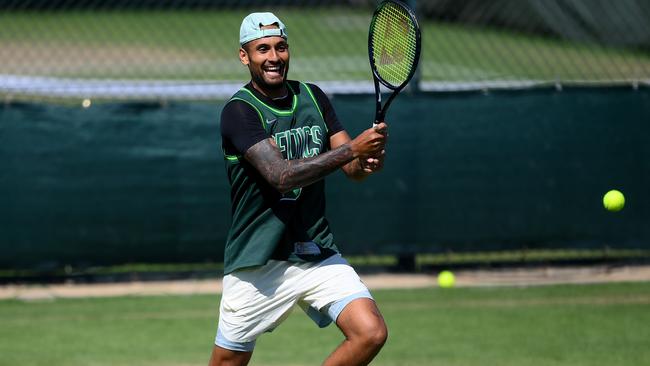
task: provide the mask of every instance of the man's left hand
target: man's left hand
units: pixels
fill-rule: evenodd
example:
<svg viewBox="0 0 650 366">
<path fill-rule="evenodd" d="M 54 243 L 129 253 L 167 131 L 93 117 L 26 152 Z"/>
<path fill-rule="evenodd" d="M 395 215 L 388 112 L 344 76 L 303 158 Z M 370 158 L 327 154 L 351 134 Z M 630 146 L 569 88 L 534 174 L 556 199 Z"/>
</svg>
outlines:
<svg viewBox="0 0 650 366">
<path fill-rule="evenodd" d="M 359 158 L 359 162 L 362 168 L 365 173 L 372 173 L 380 171 L 383 167 L 384 160 L 385 156 L 385 150 L 383 150 L 379 156 L 373 157 L 363 158 Z"/>
</svg>

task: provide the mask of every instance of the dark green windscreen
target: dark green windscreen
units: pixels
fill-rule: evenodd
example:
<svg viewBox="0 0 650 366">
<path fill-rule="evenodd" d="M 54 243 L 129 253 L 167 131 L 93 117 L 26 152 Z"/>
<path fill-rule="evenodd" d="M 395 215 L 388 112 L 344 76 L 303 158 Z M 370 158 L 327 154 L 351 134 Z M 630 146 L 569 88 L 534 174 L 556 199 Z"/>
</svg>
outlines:
<svg viewBox="0 0 650 366">
<path fill-rule="evenodd" d="M 327 178 L 328 216 L 338 245 L 347 255 L 556 248 L 625 248 L 650 249 L 650 143 L 650 88 L 535 90 L 512 92 L 401 95 L 391 108 L 386 164 L 382 172 L 358 184 L 337 173 Z M 94 104 L 88 108 L 42 104 L 5 104 L 0 109 L 0 268 L 136 262 L 221 261 L 230 218 L 229 191 L 220 144 L 219 116 L 223 103 L 133 104 Z M 367 127 L 374 116 L 374 96 L 370 95 L 332 97 L 338 116 L 353 137 Z M 602 196 L 610 189 L 618 189 L 626 195 L 626 207 L 616 214 L 603 209 Z"/>
</svg>

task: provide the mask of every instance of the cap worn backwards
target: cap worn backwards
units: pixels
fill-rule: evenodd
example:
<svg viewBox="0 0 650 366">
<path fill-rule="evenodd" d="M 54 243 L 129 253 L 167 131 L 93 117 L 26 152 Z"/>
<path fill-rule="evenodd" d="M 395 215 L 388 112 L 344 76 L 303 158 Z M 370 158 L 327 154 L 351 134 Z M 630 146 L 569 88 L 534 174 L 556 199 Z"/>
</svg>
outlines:
<svg viewBox="0 0 650 366">
<path fill-rule="evenodd" d="M 267 12 L 259 12 L 257 13 L 251 13 L 243 19 L 240 30 L 240 36 L 239 41 L 242 46 L 249 42 L 260 38 L 272 36 L 280 36 L 287 40 L 286 26 L 273 13 Z M 264 26 L 273 25 L 278 25 L 278 28 L 264 29 L 260 29 Z"/>
</svg>

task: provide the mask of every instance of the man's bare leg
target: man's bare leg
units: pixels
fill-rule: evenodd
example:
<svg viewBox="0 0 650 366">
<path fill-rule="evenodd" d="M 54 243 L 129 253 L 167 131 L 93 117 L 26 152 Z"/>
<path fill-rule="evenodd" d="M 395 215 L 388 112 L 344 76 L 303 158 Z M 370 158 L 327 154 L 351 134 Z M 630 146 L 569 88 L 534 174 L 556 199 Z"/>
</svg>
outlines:
<svg viewBox="0 0 650 366">
<path fill-rule="evenodd" d="M 337 365 L 348 366 L 366 365 L 370 363 L 385 343 L 388 335 L 386 326 L 382 316 L 373 300 L 366 298 L 361 298 L 353 301 L 347 305 L 338 317 L 336 324 L 342 331 L 346 338 L 323 363 L 323 366 L 333 366 Z"/>
<path fill-rule="evenodd" d="M 214 346 L 210 360 L 209 366 L 244 366 L 248 364 L 252 355 L 252 352 L 248 352 L 234 351 L 223 348 L 218 346 Z"/>
</svg>

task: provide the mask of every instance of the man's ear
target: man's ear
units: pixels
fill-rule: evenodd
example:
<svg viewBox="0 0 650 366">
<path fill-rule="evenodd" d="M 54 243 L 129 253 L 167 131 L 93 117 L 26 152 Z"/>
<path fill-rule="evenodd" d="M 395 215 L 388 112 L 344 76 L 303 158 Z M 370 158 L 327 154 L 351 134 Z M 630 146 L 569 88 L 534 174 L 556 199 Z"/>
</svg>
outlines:
<svg viewBox="0 0 650 366">
<path fill-rule="evenodd" d="M 249 60 L 248 54 L 246 50 L 243 47 L 239 49 L 239 56 L 240 60 L 243 65 L 248 65 L 250 61 Z"/>
</svg>

